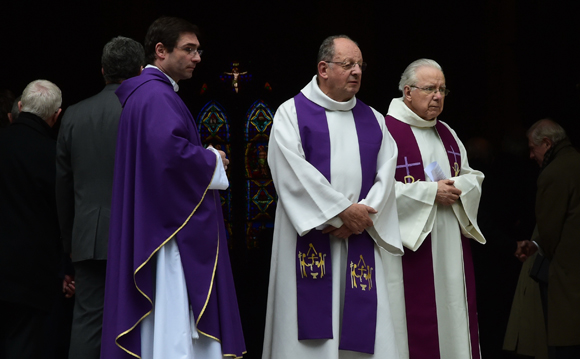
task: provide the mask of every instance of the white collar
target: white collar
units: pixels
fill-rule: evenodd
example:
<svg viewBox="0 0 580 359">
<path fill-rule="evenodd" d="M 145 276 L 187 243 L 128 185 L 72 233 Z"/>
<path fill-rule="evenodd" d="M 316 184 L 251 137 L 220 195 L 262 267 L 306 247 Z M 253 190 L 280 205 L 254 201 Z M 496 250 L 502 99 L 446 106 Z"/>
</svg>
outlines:
<svg viewBox="0 0 580 359">
<path fill-rule="evenodd" d="M 390 103 L 387 115 L 389 115 L 395 118 L 412 126 L 426 128 L 435 126 L 437 122 L 437 118 L 430 121 L 425 120 L 420 117 L 409 108 L 403 101 L 403 97 L 399 98 L 392 99 L 391 103 Z"/>
<path fill-rule="evenodd" d="M 328 110 L 341 111 L 349 111 L 353 109 L 356 104 L 356 97 L 354 97 L 349 100 L 345 102 L 339 102 L 332 99 L 322 92 L 317 82 L 317 76 L 315 75 L 312 80 L 312 81 L 307 84 L 301 91 L 308 99 L 320 106 Z"/>
<path fill-rule="evenodd" d="M 175 92 L 178 92 L 179 88 L 178 84 L 168 75 L 165 73 L 159 68 L 153 65 L 149 64 L 144 68 L 153 68 L 158 70 L 164 74 L 170 81 L 172 85 Z"/>
</svg>

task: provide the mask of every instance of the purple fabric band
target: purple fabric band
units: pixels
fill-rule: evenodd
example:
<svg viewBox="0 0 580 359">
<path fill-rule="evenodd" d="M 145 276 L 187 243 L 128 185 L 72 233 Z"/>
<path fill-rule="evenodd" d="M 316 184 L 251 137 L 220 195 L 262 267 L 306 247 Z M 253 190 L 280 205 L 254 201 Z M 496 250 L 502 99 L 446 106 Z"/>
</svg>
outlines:
<svg viewBox="0 0 580 359">
<path fill-rule="evenodd" d="M 303 237 L 297 236 L 296 254 L 297 302 L 298 340 L 313 339 L 332 339 L 332 266 L 329 236 L 317 230 L 312 230 Z M 300 133 L 306 160 L 315 166 L 330 183 L 330 139 L 328 135 L 328 127 L 326 119 L 325 109 L 308 100 L 301 93 L 295 97 L 295 101 Z"/>
<path fill-rule="evenodd" d="M 471 341 L 472 357 L 474 359 L 480 359 L 477 312 L 476 295 L 476 289 L 474 269 L 470 243 L 469 239 L 462 235 L 462 243 L 464 263 L 464 268 L 468 308 L 468 314 L 470 337 Z"/>
<path fill-rule="evenodd" d="M 377 301 L 375 273 L 376 268 L 374 257 L 374 242 L 367 231 L 359 235 L 352 235 L 348 240 L 348 247 L 345 294 L 345 300 L 339 349 L 374 354 L 374 348 L 376 332 Z M 357 103 L 352 111 L 354 117 L 358 140 L 361 165 L 362 183 L 359 201 L 365 198 L 374 183 L 376 172 L 377 158 L 382 141 L 382 133 L 372 109 L 357 99 Z"/>
<path fill-rule="evenodd" d="M 298 237 L 296 246 L 297 258 L 296 274 L 297 282 L 297 302 L 298 340 L 315 339 L 333 339 L 332 324 L 332 267 L 329 238 L 320 231 L 313 230 L 302 237 Z"/>
<path fill-rule="evenodd" d="M 440 122 L 438 121 L 435 126 L 436 129 L 444 145 L 445 150 L 446 150 L 451 170 L 451 175 L 454 177 L 459 175 L 461 167 L 461 156 L 459 152 L 459 147 L 452 134 L 448 128 Z"/>
<path fill-rule="evenodd" d="M 417 251 L 406 251 L 402 259 L 407 324 L 409 353 L 409 359 L 440 359 L 440 354 L 434 280 L 431 235 L 429 234 Z M 398 149 L 397 167 L 395 177 L 397 181 L 408 183 L 425 180 L 424 167 L 419 148 L 410 126 L 390 116 L 386 116 L 386 123 L 389 131 L 397 143 Z"/>
<path fill-rule="evenodd" d="M 374 354 L 377 302 L 375 274 L 374 242 L 366 231 L 362 235 L 352 235 L 348 241 L 348 249 L 346 275 L 345 300 L 339 349 Z M 332 338 L 332 275 L 330 271 L 330 241 L 328 235 L 322 235 L 320 231 L 312 230 L 308 235 L 297 239 L 297 276 L 299 339 Z M 313 103 L 301 93 L 295 97 L 299 128 L 306 160 L 314 166 L 330 181 L 330 141 L 325 109 Z M 376 162 L 382 139 L 382 132 L 371 109 L 359 100 L 352 110 L 356 125 L 361 160 L 362 184 L 359 200 L 365 198 L 373 184 L 376 176 Z M 320 242 L 326 242 L 328 250 L 325 262 L 326 271 L 325 276 L 330 281 L 330 285 L 305 275 L 305 268 L 313 269 L 317 263 L 314 259 L 302 264 L 303 258 L 311 258 L 313 246 L 324 248 Z M 311 316 L 313 305 L 325 308 Z M 323 258 L 319 252 L 318 263 Z M 321 240 L 314 244 L 311 239 Z"/>
<path fill-rule="evenodd" d="M 331 161 L 330 157 L 331 149 L 328 126 L 325 109 L 321 107 L 309 100 L 301 93 L 294 97 L 301 140 L 306 160 L 318 169 L 330 183 L 331 179 L 330 165 Z"/>
</svg>

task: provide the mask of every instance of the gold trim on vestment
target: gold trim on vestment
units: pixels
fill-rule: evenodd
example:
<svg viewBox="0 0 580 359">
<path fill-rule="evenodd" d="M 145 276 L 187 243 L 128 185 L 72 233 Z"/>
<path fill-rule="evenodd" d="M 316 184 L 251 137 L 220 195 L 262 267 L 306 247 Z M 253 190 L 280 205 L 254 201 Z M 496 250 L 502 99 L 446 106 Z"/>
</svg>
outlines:
<svg viewBox="0 0 580 359">
<path fill-rule="evenodd" d="M 213 285 L 218 262 L 219 254 L 219 238 L 220 240 L 219 233 L 219 222 L 215 224 L 217 224 L 217 236 L 218 234 L 217 248 L 214 266 L 214 269 L 213 269 L 211 282 L 207 298 L 206 299 L 205 303 L 196 321 L 196 329 L 200 320 L 204 313 L 210 298 L 211 292 L 213 288 Z M 214 200 L 214 204 L 216 203 L 215 192 L 213 194 Z M 220 208 L 216 208 L 216 211 L 222 209 Z"/>
<path fill-rule="evenodd" d="M 242 356 L 238 356 L 234 354 L 223 354 L 223 356 L 230 357 L 237 359 L 240 359 L 244 357 Z M 241 354 L 243 355 L 247 354 L 247 351 L 245 351 Z"/>
<path fill-rule="evenodd" d="M 115 344 L 121 349 L 127 353 L 137 358 L 141 359 L 141 356 L 134 353 L 119 344 L 118 341 L 121 337 L 127 335 L 149 315 L 150 315 L 153 309 L 153 305 L 152 301 L 138 286 L 136 282 L 136 275 L 139 270 L 150 261 L 153 256 L 170 240 L 186 225 L 202 203 L 216 173 L 219 162 L 216 155 L 216 163 L 212 177 L 199 202 L 181 226 L 158 247 L 150 255 L 134 272 L 133 277 L 136 289 L 150 302 L 152 308 L 130 328 L 116 337 Z M 213 285 L 217 263 L 217 253 L 216 255 L 216 263 L 214 267 L 210 288 L 206 302 L 206 306 L 209 299 Z M 219 253 L 219 226 L 218 229 L 218 248 L 217 252 Z M 215 200 L 215 193 L 214 198 Z"/>
<path fill-rule="evenodd" d="M 220 339 L 202 331 L 198 328 L 196 327 L 196 328 L 198 332 L 199 333 L 211 339 L 215 340 L 219 343 L 221 344 L 221 340 Z M 215 271 L 217 267 L 217 265 L 219 254 L 219 222 L 218 224 L 218 252 L 217 250 L 218 255 L 216 255 L 216 260 L 214 268 L 214 275 L 215 277 Z M 223 354 L 223 352 L 222 351 L 222 355 L 227 357 L 231 357 L 237 359 L 243 358 L 243 356 L 238 356 L 234 354 Z M 199 317 L 200 319 L 203 312 L 204 312 L 206 307 L 209 300 L 209 295 L 208 298 L 201 313 Z M 212 287 L 210 287 L 210 294 L 213 286 L 214 278 L 214 277 L 212 277 Z M 243 355 L 247 353 L 247 351 L 243 351 Z M 214 193 L 214 204 L 215 202 L 215 191 Z M 199 319 L 198 319 L 196 322 L 196 326 L 199 321 Z"/>
</svg>

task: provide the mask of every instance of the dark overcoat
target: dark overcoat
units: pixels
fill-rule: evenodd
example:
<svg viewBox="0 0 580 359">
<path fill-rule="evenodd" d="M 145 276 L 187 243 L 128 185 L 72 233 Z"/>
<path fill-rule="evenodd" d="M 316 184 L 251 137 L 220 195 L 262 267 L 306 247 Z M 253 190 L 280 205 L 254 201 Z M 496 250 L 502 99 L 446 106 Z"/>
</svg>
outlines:
<svg viewBox="0 0 580 359">
<path fill-rule="evenodd" d="M 555 346 L 565 346 L 580 345 L 580 153 L 573 148 L 567 139 L 554 146 L 550 157 L 550 161 L 543 169 L 538 179 L 538 188 L 536 200 L 536 218 L 539 234 L 538 243 L 551 261 L 549 272 L 548 297 L 548 345 Z"/>
<path fill-rule="evenodd" d="M 14 123 L 8 128 L 0 132 L 0 300 L 28 305 L 49 312 L 61 290 L 61 280 L 58 275 L 61 268 L 62 250 L 55 198 L 55 164 L 56 142 L 55 137 L 49 125 L 39 117 L 30 113 L 22 112 Z"/>
</svg>

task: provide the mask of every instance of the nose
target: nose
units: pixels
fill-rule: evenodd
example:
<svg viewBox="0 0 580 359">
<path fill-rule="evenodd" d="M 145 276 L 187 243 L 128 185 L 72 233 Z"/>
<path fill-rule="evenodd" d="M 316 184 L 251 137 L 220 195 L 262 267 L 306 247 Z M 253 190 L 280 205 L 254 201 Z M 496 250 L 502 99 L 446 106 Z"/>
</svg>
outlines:
<svg viewBox="0 0 580 359">
<path fill-rule="evenodd" d="M 360 64 L 356 63 L 355 63 L 354 67 L 351 69 L 351 73 L 356 74 L 360 74 L 358 75 L 362 74 L 362 69 Z"/>
<path fill-rule="evenodd" d="M 443 96 L 440 89 L 437 90 L 437 91 L 433 93 L 433 97 L 437 99 L 441 99 Z"/>
</svg>

